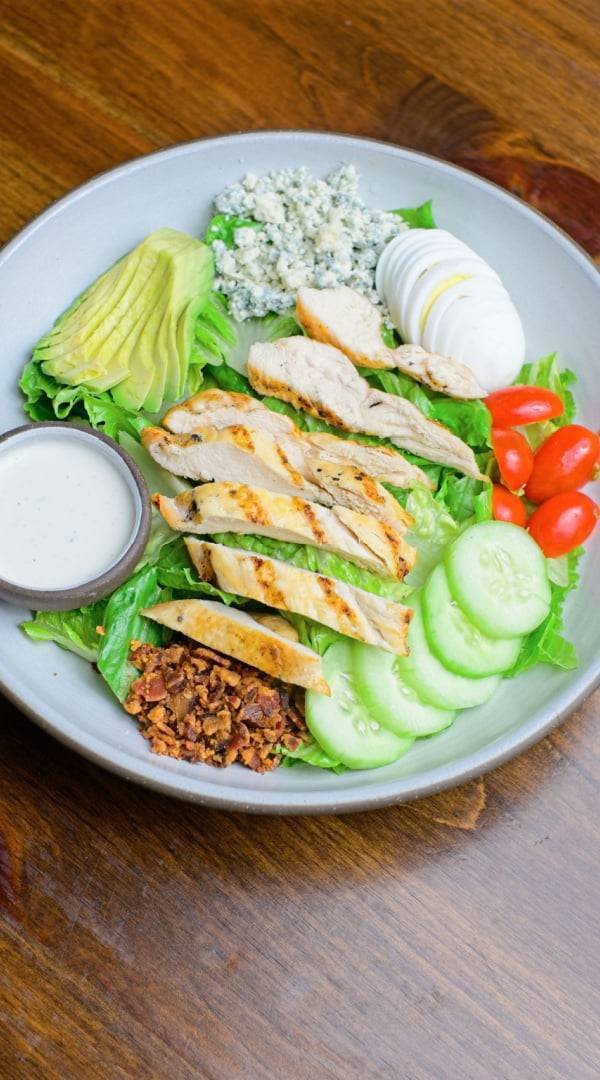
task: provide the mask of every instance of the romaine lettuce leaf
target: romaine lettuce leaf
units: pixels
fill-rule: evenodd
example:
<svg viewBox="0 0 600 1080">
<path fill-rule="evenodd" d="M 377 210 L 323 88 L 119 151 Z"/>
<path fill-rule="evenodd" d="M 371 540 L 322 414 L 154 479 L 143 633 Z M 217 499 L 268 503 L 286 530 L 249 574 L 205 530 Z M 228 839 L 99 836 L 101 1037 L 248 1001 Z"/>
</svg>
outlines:
<svg viewBox="0 0 600 1080">
<path fill-rule="evenodd" d="M 65 386 L 43 372 L 38 361 L 31 360 L 26 364 L 18 385 L 25 396 L 24 410 L 31 420 L 36 421 L 75 419 L 85 420 L 93 427 L 114 438 L 123 430 L 138 440 L 141 431 L 152 423 L 151 418 L 142 412 L 134 412 L 116 404 L 108 392 L 94 392 L 82 386 Z"/>
<path fill-rule="evenodd" d="M 160 645 L 165 639 L 164 628 L 140 614 L 141 609 L 170 598 L 170 594 L 159 585 L 157 567 L 145 566 L 111 594 L 106 605 L 103 622 L 105 632 L 100 641 L 97 660 L 98 669 L 119 700 L 124 701 L 137 671 L 128 660 L 132 639 Z"/>
<path fill-rule="evenodd" d="M 52 641 L 67 650 L 75 653 L 90 662 L 96 662 L 101 638 L 97 628 L 102 627 L 107 600 L 102 600 L 93 604 L 72 611 L 60 612 L 36 612 L 32 620 L 22 623 L 21 628 L 32 639 L 38 641 Z"/>
<path fill-rule="evenodd" d="M 479 521 L 492 519 L 491 497 L 492 485 L 469 477 L 459 475 L 447 470 L 435 495 L 436 501 L 444 506 L 450 513 L 456 522 L 462 523 L 474 517 Z"/>
<path fill-rule="evenodd" d="M 278 747 L 277 751 L 282 757 L 282 767 L 289 767 L 303 763 L 340 773 L 346 771 L 346 767 L 329 756 L 313 738 L 310 742 L 302 743 L 294 752 L 282 746 Z"/>
<path fill-rule="evenodd" d="M 520 653 L 514 666 L 506 677 L 513 677 L 531 668 L 539 663 L 547 663 L 566 670 L 576 669 L 578 663 L 577 653 L 573 644 L 566 640 L 562 634 L 563 624 L 563 608 L 566 597 L 577 585 L 579 580 L 578 565 L 584 549 L 579 547 L 560 560 L 549 560 L 549 575 L 551 582 L 551 611 L 540 627 L 524 638 Z"/>
<path fill-rule="evenodd" d="M 424 487 L 419 486 L 411 490 L 406 501 L 406 509 L 414 517 L 414 524 L 406 534 L 407 541 L 418 548 L 418 558 L 415 566 L 406 577 L 406 584 L 417 589 L 423 585 L 430 572 L 440 560 L 447 545 L 458 536 L 461 528 L 441 501 L 437 500 L 431 491 Z"/>
</svg>

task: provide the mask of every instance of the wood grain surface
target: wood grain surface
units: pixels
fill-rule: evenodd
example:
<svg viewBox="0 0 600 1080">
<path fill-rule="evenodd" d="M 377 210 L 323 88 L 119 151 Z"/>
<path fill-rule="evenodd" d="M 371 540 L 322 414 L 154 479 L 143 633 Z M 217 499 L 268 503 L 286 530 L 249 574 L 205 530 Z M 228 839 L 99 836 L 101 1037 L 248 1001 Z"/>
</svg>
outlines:
<svg viewBox="0 0 600 1080">
<path fill-rule="evenodd" d="M 194 808 L 136 788 L 82 761 L 4 703 L 0 733 L 0 1077 L 4 1080 L 106 1080 L 114 1078 L 340 1080 L 581 1080 L 599 1076 L 598 812 L 600 698 L 598 693 L 554 735 L 484 779 L 412 805 L 340 818 L 255 819 Z M 388 139 L 459 162 L 514 191 L 553 218 L 594 256 L 600 256 L 599 11 L 597 0 L 412 0 L 341 3 L 177 0 L 0 0 L 0 240 L 5 241 L 34 214 L 82 180 L 133 156 L 186 139 L 225 131 L 287 127 L 330 129 Z"/>
</svg>

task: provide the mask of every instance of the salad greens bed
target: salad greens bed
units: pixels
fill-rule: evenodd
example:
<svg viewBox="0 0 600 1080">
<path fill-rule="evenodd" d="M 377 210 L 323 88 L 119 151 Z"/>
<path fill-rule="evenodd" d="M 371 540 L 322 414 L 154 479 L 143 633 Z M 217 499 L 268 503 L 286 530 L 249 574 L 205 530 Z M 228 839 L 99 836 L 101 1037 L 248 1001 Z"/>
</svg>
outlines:
<svg viewBox="0 0 600 1080">
<path fill-rule="evenodd" d="M 197 577 L 181 536 L 174 536 L 155 509 L 147 549 L 134 574 L 107 599 L 70 612 L 38 612 L 22 627 L 30 639 L 51 641 L 95 664 L 118 700 L 124 701 L 135 673 L 128 659 L 132 639 L 162 644 L 171 632 L 138 614 L 143 607 L 173 599 L 198 595 L 244 606 L 245 598 L 225 593 Z M 419 548 L 419 561 L 404 583 L 378 576 L 338 556 L 319 549 L 250 535 L 217 534 L 215 542 L 280 558 L 300 568 L 319 572 L 404 604 L 421 588 L 452 542 L 472 523 L 492 520 L 491 486 L 405 452 L 405 456 L 420 466 L 433 483 L 433 492 L 421 486 L 406 491 L 385 485 L 415 520 L 407 539 Z M 110 389 L 97 391 L 81 385 L 66 385 L 43 371 L 41 357 L 34 355 L 23 371 L 20 382 L 26 414 L 34 421 L 74 418 L 117 439 L 139 464 L 151 490 L 173 495 L 188 485 L 156 466 L 139 442 L 144 427 L 156 423 L 169 403 L 164 401 L 158 414 L 130 408 L 116 402 Z M 229 316 L 225 299 L 208 288 L 196 321 L 184 396 L 203 388 L 218 387 L 256 396 L 243 372 L 250 344 L 302 333 L 292 313 L 253 318 L 238 324 Z M 428 417 L 442 423 L 473 448 L 481 472 L 490 475 L 494 466 L 489 412 L 481 401 L 459 401 L 437 394 L 397 371 L 364 369 L 362 373 L 374 387 L 409 399 Z M 562 636 L 565 597 L 577 585 L 581 549 L 559 559 L 547 560 L 551 591 L 550 612 L 539 627 L 524 636 L 513 666 L 505 675 L 514 677 L 541 662 L 568 670 L 578 664 L 574 646 Z M 522 368 L 516 382 L 551 388 L 565 403 L 562 417 L 527 430 L 535 448 L 555 427 L 572 422 L 574 415 L 573 372 L 560 369 L 554 353 Z M 344 654 L 349 641 L 336 632 L 300 616 L 285 613 L 297 630 L 301 641 L 322 655 Z M 345 767 L 314 740 L 293 751 L 284 751 L 286 766 L 302 762 L 339 771 Z M 242 226 L 261 229 L 260 223 L 218 213 L 210 222 L 204 238 L 208 246 L 217 239 L 230 247 L 236 229 Z M 265 406 L 289 416 L 301 430 L 331 432 L 344 438 L 349 436 L 275 398 L 263 398 Z M 435 228 L 430 201 L 418 208 L 397 211 L 410 227 Z M 386 440 L 354 434 L 352 440 L 386 445 Z M 394 332 L 386 329 L 388 344 L 397 341 Z"/>
</svg>

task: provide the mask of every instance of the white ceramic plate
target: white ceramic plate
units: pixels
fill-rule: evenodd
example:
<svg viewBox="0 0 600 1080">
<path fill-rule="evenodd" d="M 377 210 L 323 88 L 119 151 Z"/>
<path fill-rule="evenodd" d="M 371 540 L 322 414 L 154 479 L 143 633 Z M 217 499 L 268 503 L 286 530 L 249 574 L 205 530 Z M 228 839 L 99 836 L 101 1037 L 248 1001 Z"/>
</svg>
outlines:
<svg viewBox="0 0 600 1080">
<path fill-rule="evenodd" d="M 327 134 L 276 132 L 229 136 L 192 143 L 142 158 L 92 180 L 47 210 L 16 237 L 0 255 L 0 325 L 2 329 L 0 431 L 24 422 L 16 380 L 35 342 L 84 285 L 149 232 L 165 224 L 200 235 L 209 216 L 213 195 L 247 171 L 261 172 L 305 164 L 312 173 L 324 174 L 341 162 L 354 162 L 361 175 L 364 200 L 379 207 L 413 206 L 433 197 L 436 221 L 468 243 L 497 269 L 524 319 L 529 360 L 558 349 L 562 362 L 577 371 L 579 419 L 596 428 L 600 414 L 599 342 L 600 338 L 600 282 L 593 264 L 573 242 L 530 208 L 482 179 L 443 162 L 382 143 Z M 491 768 L 536 740 L 579 703 L 600 678 L 600 581 L 597 537 L 584 563 L 582 585 L 568 603 L 567 630 L 578 647 L 581 663 L 577 672 L 561 673 L 545 667 L 505 683 L 487 706 L 464 713 L 450 730 L 418 743 L 396 764 L 369 772 L 348 772 L 338 775 L 304 766 L 260 776 L 240 767 L 221 770 L 153 756 L 130 718 L 121 710 L 90 665 L 52 644 L 31 643 L 17 627 L 27 612 L 0 604 L 0 678 L 7 694 L 40 725 L 89 758 L 133 780 L 176 796 L 224 808 L 262 812 L 331 812 L 372 807 L 416 797 L 459 782 Z"/>
</svg>

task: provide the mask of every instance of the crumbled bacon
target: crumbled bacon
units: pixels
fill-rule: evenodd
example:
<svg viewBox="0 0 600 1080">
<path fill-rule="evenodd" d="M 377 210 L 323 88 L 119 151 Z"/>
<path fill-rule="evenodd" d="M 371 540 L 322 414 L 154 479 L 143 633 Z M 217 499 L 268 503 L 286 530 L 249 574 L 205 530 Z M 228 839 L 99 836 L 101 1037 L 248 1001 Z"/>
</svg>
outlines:
<svg viewBox="0 0 600 1080">
<path fill-rule="evenodd" d="M 126 711 L 137 718 L 142 735 L 150 741 L 153 752 L 193 762 L 202 762 L 224 768 L 236 761 L 258 772 L 272 770 L 280 761 L 275 749 L 280 745 L 295 751 L 308 736 L 303 714 L 303 690 L 279 682 L 256 669 L 182 638 L 164 647 L 132 641 L 130 660 L 141 673 L 134 682 L 124 704 Z"/>
</svg>

